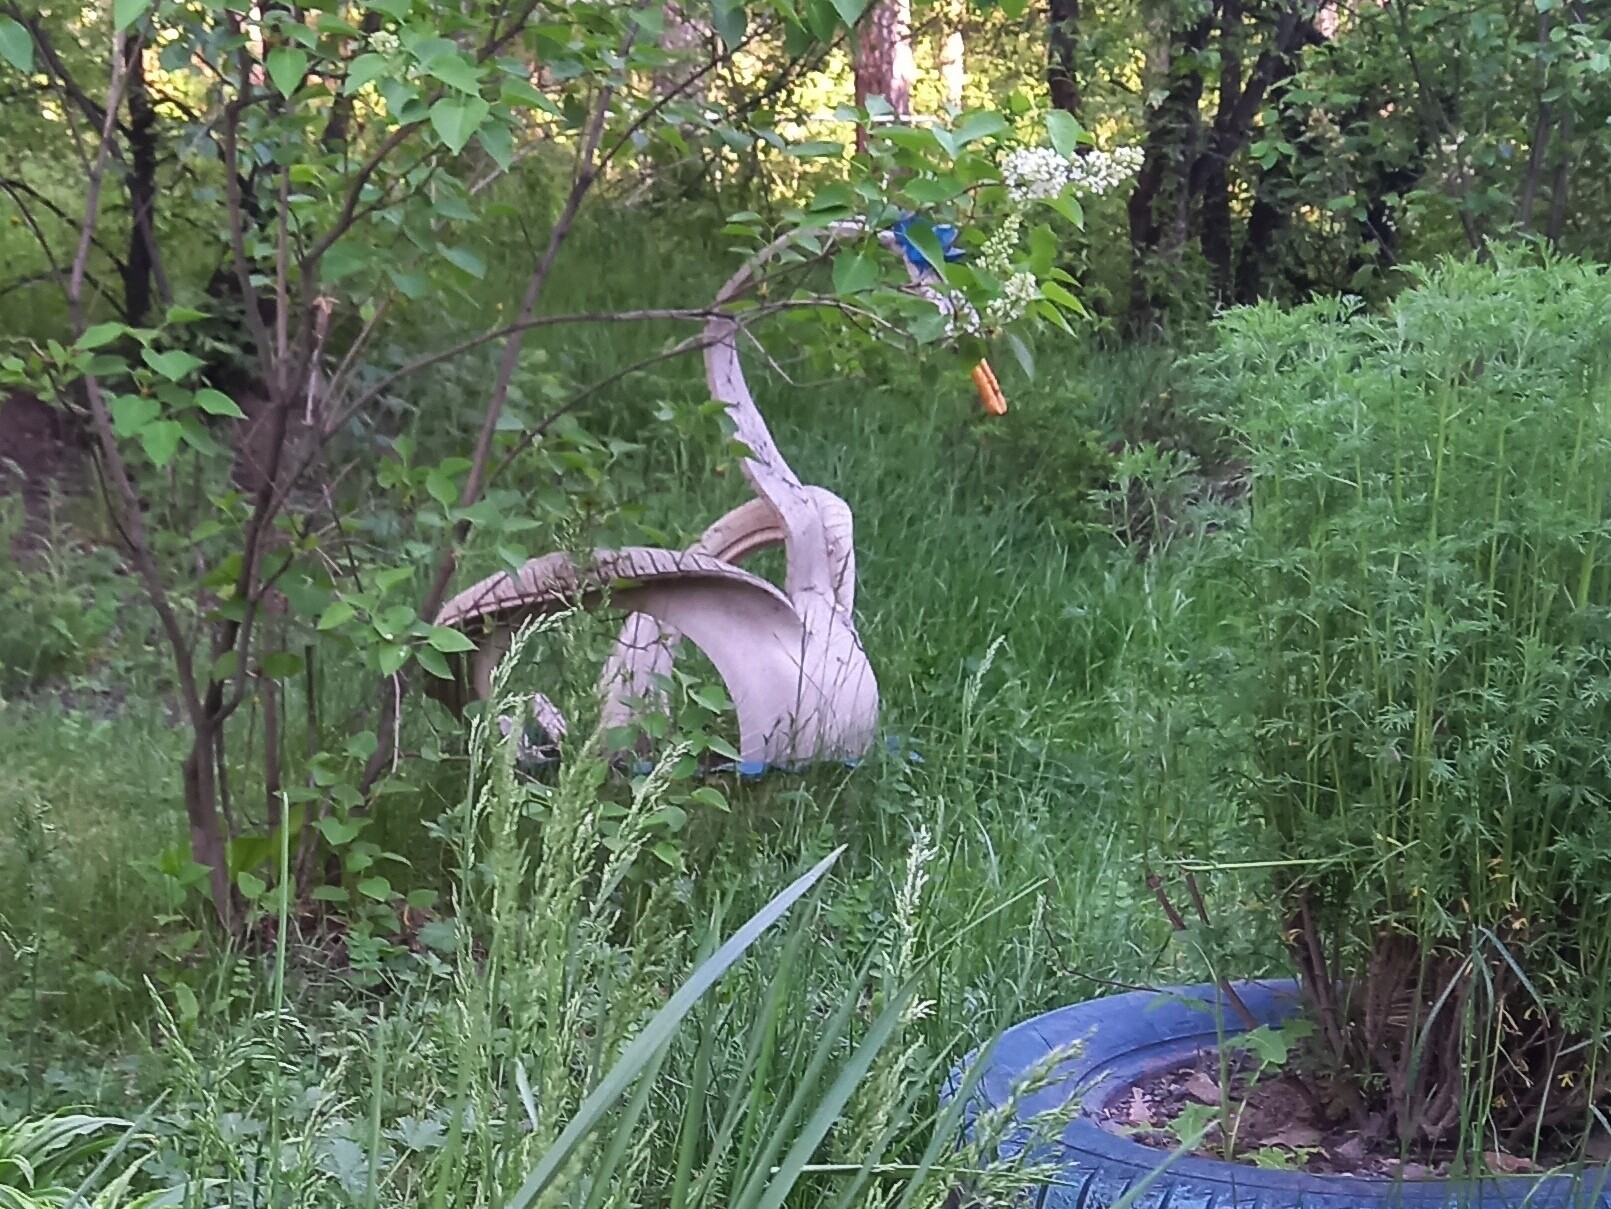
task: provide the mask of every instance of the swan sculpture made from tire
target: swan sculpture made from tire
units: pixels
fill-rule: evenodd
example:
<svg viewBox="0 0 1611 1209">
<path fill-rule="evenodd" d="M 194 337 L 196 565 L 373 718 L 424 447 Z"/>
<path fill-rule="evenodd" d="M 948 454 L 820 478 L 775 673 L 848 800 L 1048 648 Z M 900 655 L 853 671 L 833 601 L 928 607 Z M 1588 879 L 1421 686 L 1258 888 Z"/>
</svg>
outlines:
<svg viewBox="0 0 1611 1209">
<path fill-rule="evenodd" d="M 876 741 L 879 689 L 854 620 L 855 568 L 852 515 L 848 504 L 827 489 L 803 484 L 783 457 L 755 404 L 738 360 L 739 320 L 725 310 L 753 281 L 757 270 L 789 245 L 785 238 L 762 249 L 721 287 L 705 332 L 705 373 L 712 397 L 724 405 L 739 441 L 750 451 L 741 468 L 756 496 L 723 516 L 687 551 L 639 547 L 595 551 L 589 558 L 553 553 L 476 583 L 444 604 L 435 623 L 459 629 L 476 643 L 465 683 L 448 704 L 462 708 L 464 688 L 483 701 L 490 695 L 493 671 L 516 631 L 531 617 L 576 607 L 609 607 L 629 614 L 599 680 L 605 733 L 633 727 L 646 713 L 669 708 L 663 687 L 684 636 L 705 653 L 722 678 L 738 717 L 740 768 L 793 767 L 817 760 L 861 758 Z M 948 314 L 952 308 L 898 232 L 879 232 L 880 243 L 894 251 L 904 250 L 912 287 Z M 739 566 L 750 554 L 782 544 L 787 557 L 783 590 Z M 540 692 L 530 698 L 532 718 L 555 744 L 567 733 L 566 719 Z M 835 241 L 865 236 L 865 224 L 845 221 L 826 231 Z"/>
</svg>

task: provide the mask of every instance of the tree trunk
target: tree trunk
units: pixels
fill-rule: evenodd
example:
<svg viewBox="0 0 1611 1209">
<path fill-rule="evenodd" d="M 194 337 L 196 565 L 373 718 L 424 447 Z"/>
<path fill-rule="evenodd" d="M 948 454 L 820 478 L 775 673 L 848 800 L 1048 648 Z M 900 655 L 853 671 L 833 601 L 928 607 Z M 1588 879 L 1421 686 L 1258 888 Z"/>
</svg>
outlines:
<svg viewBox="0 0 1611 1209">
<path fill-rule="evenodd" d="M 1280 157 L 1268 168 L 1259 169 L 1254 181 L 1254 195 L 1234 275 L 1233 298 L 1237 305 L 1251 305 L 1265 295 L 1267 271 L 1275 264 L 1278 239 L 1290 224 L 1295 184 L 1290 161 Z M 1278 104 L 1278 124 L 1284 138 L 1301 154 L 1308 150 L 1312 142 L 1302 111 L 1290 103 Z M 1279 68 L 1271 87 L 1272 94 L 1284 88 L 1296 71 L 1296 56 L 1292 56 Z"/>
<path fill-rule="evenodd" d="M 1215 305 L 1224 306 L 1231 302 L 1234 243 L 1230 196 L 1229 156 L 1225 143 L 1244 99 L 1240 49 L 1243 35 L 1241 0 L 1222 0 L 1220 24 L 1220 74 L 1213 130 L 1199 175 L 1202 201 L 1199 244 L 1210 269 L 1210 287 Z"/>
<path fill-rule="evenodd" d="M 238 916 L 236 895 L 228 870 L 227 845 L 218 804 L 215 755 L 216 725 L 204 717 L 192 720 L 192 744 L 183 766 L 184 801 L 190 835 L 192 859 L 208 868 L 211 896 L 216 911 L 226 930 L 233 930 Z"/>
<path fill-rule="evenodd" d="M 1574 114 L 1569 108 L 1560 119 L 1556 162 L 1551 184 L 1551 206 L 1546 236 L 1549 245 L 1558 250 L 1565 226 L 1571 171 L 1572 142 L 1574 135 Z"/>
<path fill-rule="evenodd" d="M 1052 107 L 1078 117 L 1081 109 L 1077 57 L 1080 16 L 1080 0 L 1048 0 L 1047 82 Z"/>
<path fill-rule="evenodd" d="M 1239 305 L 1251 305 L 1259 301 L 1265 290 L 1265 270 L 1274 258 L 1276 241 L 1289 224 L 1290 216 L 1287 207 L 1274 199 L 1278 178 L 1287 175 L 1282 171 L 1278 173 L 1262 173 L 1249 216 L 1243 244 L 1238 258 L 1234 281 L 1234 301 Z"/>
<path fill-rule="evenodd" d="M 330 112 L 320 140 L 322 148 L 328 153 L 337 154 L 346 151 L 354 109 L 355 97 L 343 88 L 338 90 L 331 104 Z M 384 14 L 376 9 L 365 13 L 359 28 L 361 34 L 366 38 L 382 30 Z M 363 51 L 363 45 L 359 43 L 351 47 L 348 61 L 344 66 L 350 66 L 350 59 Z"/>
<path fill-rule="evenodd" d="M 942 32 L 938 60 L 938 66 L 944 102 L 951 110 L 960 110 L 963 105 L 964 86 L 966 81 L 964 36 L 960 29 L 954 27 Z"/>
<path fill-rule="evenodd" d="M 1199 244 L 1210 270 L 1210 286 L 1215 304 L 1221 307 L 1230 304 L 1233 297 L 1233 265 L 1234 245 L 1229 176 L 1226 165 L 1222 162 L 1211 165 L 1203 185 Z"/>
<path fill-rule="evenodd" d="M 126 187 L 129 199 L 131 220 L 128 252 L 123 269 L 124 310 L 126 322 L 137 327 L 146 325 L 153 302 L 153 281 L 157 265 L 154 243 L 154 225 L 157 160 L 156 116 L 147 88 L 143 43 L 137 38 L 129 45 L 126 89 L 129 124 L 130 163 Z"/>
<path fill-rule="evenodd" d="M 911 17 L 910 0 L 876 0 L 856 34 L 854 55 L 855 81 L 855 100 L 858 108 L 865 108 L 872 97 L 882 98 L 897 119 L 910 115 L 910 99 L 915 67 L 911 44 Z M 863 126 L 857 133 L 857 150 L 865 150 L 867 131 Z"/>
<path fill-rule="evenodd" d="M 1174 258 L 1185 242 L 1190 195 L 1188 178 L 1200 143 L 1200 106 L 1204 85 L 1200 58 L 1212 31 L 1213 21 L 1210 16 L 1187 28 L 1170 30 L 1158 64 L 1170 80 L 1164 98 L 1148 113 L 1143 162 L 1127 205 L 1132 255 L 1131 292 L 1126 326 L 1132 335 L 1143 335 L 1156 327 L 1161 299 L 1156 291 L 1155 270 L 1158 262 Z"/>
</svg>

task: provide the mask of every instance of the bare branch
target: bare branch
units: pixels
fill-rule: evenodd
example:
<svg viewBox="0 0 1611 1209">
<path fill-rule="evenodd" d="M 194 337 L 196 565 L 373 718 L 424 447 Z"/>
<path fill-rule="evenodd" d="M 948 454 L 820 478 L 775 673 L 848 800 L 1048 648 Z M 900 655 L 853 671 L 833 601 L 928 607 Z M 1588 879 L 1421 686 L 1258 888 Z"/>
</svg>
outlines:
<svg viewBox="0 0 1611 1209">
<path fill-rule="evenodd" d="M 138 497 L 117 444 L 107 404 L 97 379 L 90 374 L 83 379 L 105 470 L 112 476 L 122 514 L 119 524 L 127 539 L 130 552 L 174 655 L 176 672 L 187 711 L 195 722 L 201 720 L 201 703 L 191 662 L 192 651 L 170 601 L 151 550 Z M 67 282 L 66 294 L 75 333 L 81 336 L 87 327 L 82 297 L 93 230 L 97 220 L 103 180 L 116 133 L 115 117 L 125 83 L 124 37 L 120 34 L 114 41 L 111 72 L 100 140 L 87 182 L 85 211 L 78 248 Z"/>
<path fill-rule="evenodd" d="M 494 341 L 542 327 L 596 323 L 627 323 L 661 321 L 682 321 L 702 323 L 729 314 L 725 308 L 704 307 L 677 309 L 649 309 L 614 312 L 591 312 L 536 316 L 482 332 L 435 352 L 418 357 L 387 375 L 342 410 L 342 422 L 359 413 L 401 380 L 435 365 L 455 358 Z M 765 313 L 818 305 L 814 302 L 784 301 L 761 308 Z"/>
<path fill-rule="evenodd" d="M 78 231 L 81 226 L 80 221 L 39 191 L 25 182 L 14 178 L 0 177 L 0 189 L 11 197 L 48 257 L 51 251 L 42 233 L 42 229 L 29 212 L 24 196 L 50 213 L 71 229 Z M 94 239 L 94 247 L 104 255 L 121 271 L 123 263 L 116 253 L 98 239 Z"/>
<path fill-rule="evenodd" d="M 68 279 L 68 299 L 70 307 L 76 311 L 80 307 L 83 283 L 94 238 L 94 226 L 99 213 L 100 196 L 116 130 L 115 114 L 126 82 L 126 66 L 123 56 L 123 38 L 120 34 L 117 41 L 99 147 L 87 178 L 85 212 L 78 247 Z"/>
<path fill-rule="evenodd" d="M 246 252 L 244 216 L 245 203 L 239 169 L 240 116 L 250 94 L 251 60 L 244 50 L 239 54 L 240 95 L 224 109 L 223 147 L 230 247 L 246 324 L 253 339 L 263 380 L 272 390 L 274 378 L 271 342 L 261 314 L 258 292 L 252 281 L 251 265 Z M 240 29 L 239 20 L 232 15 L 230 19 L 236 34 Z"/>
</svg>

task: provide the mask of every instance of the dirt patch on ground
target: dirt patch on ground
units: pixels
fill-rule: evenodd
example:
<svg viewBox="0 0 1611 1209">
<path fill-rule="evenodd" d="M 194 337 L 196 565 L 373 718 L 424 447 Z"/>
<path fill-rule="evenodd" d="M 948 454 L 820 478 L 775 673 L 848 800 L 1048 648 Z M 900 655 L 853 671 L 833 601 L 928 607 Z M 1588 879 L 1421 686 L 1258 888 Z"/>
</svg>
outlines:
<svg viewBox="0 0 1611 1209">
<path fill-rule="evenodd" d="M 1235 1160 L 1257 1166 L 1305 1172 L 1383 1178 L 1424 1179 L 1449 1175 L 1453 1153 L 1430 1152 L 1403 1157 L 1396 1140 L 1358 1127 L 1340 1105 L 1330 1105 L 1310 1082 L 1290 1073 L 1274 1073 L 1252 1080 L 1252 1061 L 1240 1054 L 1223 1079 L 1216 1053 L 1204 1052 L 1192 1063 L 1161 1071 L 1130 1088 L 1102 1111 L 1089 1114 L 1106 1130 L 1160 1150 L 1174 1151 L 1207 1120 L 1207 1130 L 1194 1154 L 1225 1160 L 1227 1124 Z M 1495 1151 L 1482 1156 L 1489 1171 L 1511 1174 L 1537 1173 L 1568 1161 L 1574 1156 L 1541 1154 L 1538 1163 L 1526 1157 Z M 1588 1158 L 1603 1162 L 1607 1156 L 1590 1154 Z"/>
<path fill-rule="evenodd" d="M 30 393 L 18 391 L 0 395 L 0 498 L 20 499 L 24 520 L 21 533 L 12 535 L 13 557 L 18 557 L 43 537 L 51 521 L 51 498 L 81 494 L 87 483 L 88 461 L 82 441 L 68 416 Z"/>
</svg>

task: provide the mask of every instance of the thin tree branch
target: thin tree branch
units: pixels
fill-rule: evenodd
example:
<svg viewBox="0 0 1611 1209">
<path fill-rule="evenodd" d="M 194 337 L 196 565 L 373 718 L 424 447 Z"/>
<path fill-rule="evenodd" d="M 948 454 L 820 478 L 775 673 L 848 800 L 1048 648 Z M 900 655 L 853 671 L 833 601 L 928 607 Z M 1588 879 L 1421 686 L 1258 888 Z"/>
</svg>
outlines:
<svg viewBox="0 0 1611 1209">
<path fill-rule="evenodd" d="M 201 703 L 191 662 L 191 651 L 152 554 L 138 497 L 117 444 L 107 404 L 94 375 L 85 375 L 85 389 L 101 449 L 101 459 L 117 491 L 122 514 L 119 526 L 127 536 L 129 551 L 175 657 L 175 668 L 186 707 L 194 723 L 201 720 Z M 88 327 L 82 299 L 93 230 L 99 213 L 100 195 L 116 129 L 115 117 L 125 83 L 124 36 L 119 34 L 114 40 L 111 73 L 99 145 L 87 179 L 85 212 L 77 254 L 67 279 L 66 296 L 75 333 L 81 336 Z"/>
</svg>

